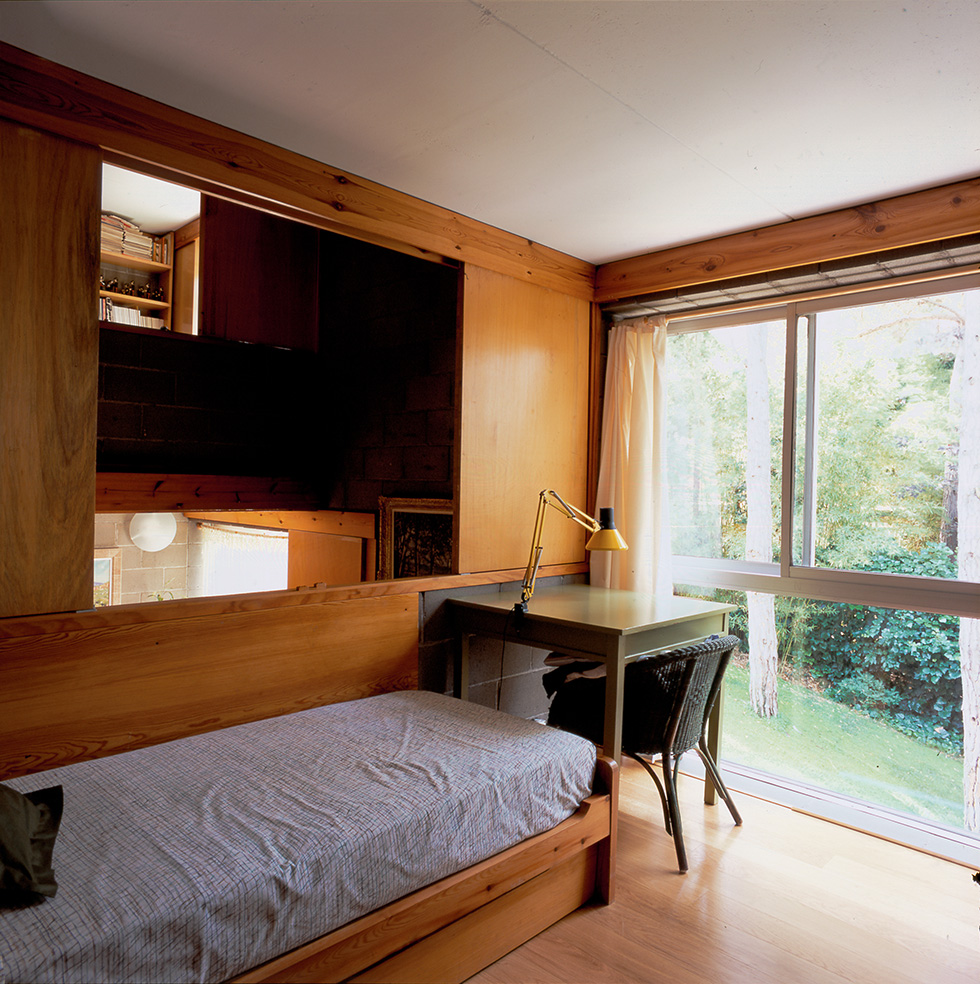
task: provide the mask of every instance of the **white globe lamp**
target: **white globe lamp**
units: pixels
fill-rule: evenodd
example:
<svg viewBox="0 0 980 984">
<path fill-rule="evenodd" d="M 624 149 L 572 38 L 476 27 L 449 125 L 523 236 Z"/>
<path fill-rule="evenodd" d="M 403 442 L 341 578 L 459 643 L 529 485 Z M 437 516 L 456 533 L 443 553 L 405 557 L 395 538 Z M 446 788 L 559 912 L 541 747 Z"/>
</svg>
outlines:
<svg viewBox="0 0 980 984">
<path fill-rule="evenodd" d="M 175 516 L 171 513 L 138 513 L 133 516 L 130 525 L 130 536 L 136 546 L 147 552 L 157 552 L 164 549 L 172 543 L 176 535 L 177 526 Z"/>
</svg>

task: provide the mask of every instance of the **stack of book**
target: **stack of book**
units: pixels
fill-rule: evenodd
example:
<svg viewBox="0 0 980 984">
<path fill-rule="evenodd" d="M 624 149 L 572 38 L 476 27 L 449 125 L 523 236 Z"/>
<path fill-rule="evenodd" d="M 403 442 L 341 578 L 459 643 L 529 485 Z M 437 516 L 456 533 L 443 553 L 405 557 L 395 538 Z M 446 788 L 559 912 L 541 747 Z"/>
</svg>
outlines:
<svg viewBox="0 0 980 984">
<path fill-rule="evenodd" d="M 170 263 L 170 255 L 171 236 L 158 237 L 143 233 L 138 226 L 126 218 L 110 213 L 101 213 L 101 247 L 103 251 L 133 256 L 165 263 Z"/>
<path fill-rule="evenodd" d="M 139 309 L 114 302 L 111 298 L 99 298 L 99 319 L 106 322 L 163 330 L 167 327 L 163 318 L 154 316 Z"/>
</svg>

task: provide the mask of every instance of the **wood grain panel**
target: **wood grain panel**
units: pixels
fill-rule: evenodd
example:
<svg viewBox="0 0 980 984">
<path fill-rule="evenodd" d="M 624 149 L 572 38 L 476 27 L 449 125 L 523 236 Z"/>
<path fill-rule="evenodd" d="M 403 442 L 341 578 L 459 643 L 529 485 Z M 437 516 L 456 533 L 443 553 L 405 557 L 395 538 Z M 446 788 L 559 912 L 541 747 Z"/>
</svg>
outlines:
<svg viewBox="0 0 980 984">
<path fill-rule="evenodd" d="M 160 474 L 112 472 L 100 472 L 96 477 L 95 512 L 146 512 L 163 511 L 261 509 L 274 510 L 291 509 L 310 510 L 316 507 L 316 496 L 309 486 L 294 480 L 269 477 Z"/>
<path fill-rule="evenodd" d="M 200 335 L 314 351 L 318 349 L 319 232 L 312 227 L 209 196 L 203 196 L 201 224 Z"/>
<path fill-rule="evenodd" d="M 193 335 L 198 333 L 199 319 L 198 301 L 199 239 L 190 239 L 186 243 L 174 247 L 173 284 L 174 284 L 171 313 L 171 327 L 174 332 Z"/>
<path fill-rule="evenodd" d="M 251 510 L 247 511 L 185 512 L 185 516 L 189 519 L 232 523 L 242 525 L 285 530 L 302 530 L 313 533 L 328 533 L 340 536 L 371 538 L 375 536 L 377 517 L 371 513 L 325 510 L 303 511 L 272 511 Z"/>
<path fill-rule="evenodd" d="M 364 567 L 364 541 L 359 538 L 294 530 L 290 530 L 288 544 L 288 564 L 287 585 L 292 588 L 321 584 L 332 585 L 353 584 L 367 579 Z"/>
<path fill-rule="evenodd" d="M 22 774 L 288 712 L 417 685 L 418 614 L 416 593 L 298 604 L 295 596 L 260 596 L 221 603 L 174 602 L 155 607 L 133 606 L 45 622 L 4 623 L 6 633 L 0 640 L 0 777 Z"/>
<path fill-rule="evenodd" d="M 462 290 L 458 443 L 459 567 L 460 572 L 495 570 L 526 566 L 539 492 L 550 487 L 580 509 L 587 503 L 590 333 L 590 304 L 486 270 L 466 267 Z M 573 563 L 584 559 L 584 530 L 552 510 L 545 527 L 543 564 Z"/>
<path fill-rule="evenodd" d="M 0 335 L 3 347 L 0 365 L 0 616 L 69 610 L 91 607 L 94 515 L 92 490 L 95 468 L 98 332 L 95 294 L 99 257 L 100 156 L 94 149 L 0 120 Z"/>
<path fill-rule="evenodd" d="M 455 213 L 92 78 L 0 42 L 0 112 L 10 118 L 104 148 L 131 160 L 132 167 L 145 160 L 167 169 L 172 179 L 194 186 L 195 175 L 211 183 L 210 190 L 227 188 L 231 199 L 236 188 L 265 200 L 268 210 L 275 213 L 275 202 L 316 215 L 322 228 L 370 240 L 375 235 L 383 245 L 393 240 L 464 262 L 469 262 L 591 300 L 594 280 L 594 265 Z"/>
<path fill-rule="evenodd" d="M 980 177 L 945 186 L 706 241 L 603 264 L 597 269 L 595 300 L 602 303 L 633 296 L 853 256 L 980 232 Z"/>
<path fill-rule="evenodd" d="M 351 977 L 350 981 L 365 984 L 416 984 L 421 981 L 461 984 L 475 973 L 514 949 L 587 902 L 593 894 L 596 868 L 596 851 L 591 849 L 579 853 L 555 867 L 552 871 L 523 884 L 504 897 L 494 900 L 361 974 Z"/>
</svg>

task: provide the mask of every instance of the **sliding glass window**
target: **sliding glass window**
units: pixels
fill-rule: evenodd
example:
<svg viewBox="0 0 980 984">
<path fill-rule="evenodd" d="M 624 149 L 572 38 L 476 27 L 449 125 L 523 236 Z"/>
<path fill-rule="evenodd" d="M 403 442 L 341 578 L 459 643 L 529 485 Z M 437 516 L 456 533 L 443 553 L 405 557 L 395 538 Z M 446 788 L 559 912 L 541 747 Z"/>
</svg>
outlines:
<svg viewBox="0 0 980 984">
<path fill-rule="evenodd" d="M 728 687 L 730 744 L 722 746 L 725 757 L 853 796 L 966 832 L 980 830 L 980 299 L 980 277 L 973 275 L 831 296 L 802 297 L 764 308 L 677 319 L 669 323 L 667 387 L 668 473 L 675 585 L 686 593 L 732 598 L 739 607 L 732 624 L 746 642 Z M 942 762 L 943 787 L 924 790 L 910 750 Z M 847 762 L 837 762 L 827 749 L 849 747 Z M 881 772 L 903 747 L 906 764 Z M 794 745 L 802 733 L 814 744 L 807 754 Z M 843 742 L 858 727 L 862 741 Z"/>
</svg>

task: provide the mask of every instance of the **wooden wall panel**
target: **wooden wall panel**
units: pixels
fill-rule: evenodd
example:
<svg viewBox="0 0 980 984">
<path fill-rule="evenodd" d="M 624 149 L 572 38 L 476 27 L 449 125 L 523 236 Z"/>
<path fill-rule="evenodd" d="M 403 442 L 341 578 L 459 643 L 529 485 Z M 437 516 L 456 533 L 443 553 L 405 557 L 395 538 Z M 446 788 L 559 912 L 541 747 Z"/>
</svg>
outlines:
<svg viewBox="0 0 980 984">
<path fill-rule="evenodd" d="M 312 227 L 209 196 L 203 196 L 201 222 L 200 335 L 312 351 L 318 349 L 318 245 L 320 232 Z"/>
<path fill-rule="evenodd" d="M 99 250 L 100 156 L 97 150 L 0 120 L 0 435 L 0 616 L 89 608 L 92 604 L 98 336 L 96 301 Z"/>
<path fill-rule="evenodd" d="M 550 487 L 575 506 L 587 509 L 590 336 L 590 304 L 486 270 L 466 267 L 462 289 L 461 324 L 458 446 L 459 572 L 498 570 L 526 566 L 539 492 Z M 551 509 L 545 527 L 543 564 L 570 563 L 584 559 L 584 530 Z"/>
<path fill-rule="evenodd" d="M 302 709 L 418 685 L 418 593 L 333 600 L 328 592 L 291 593 L 224 599 L 198 599 L 96 611 L 71 616 L 0 622 L 0 778 L 26 773 Z"/>
<path fill-rule="evenodd" d="M 360 538 L 308 532 L 299 530 L 290 530 L 288 546 L 288 587 L 293 588 L 320 585 L 348 585 L 372 579 L 366 576 L 364 568 L 364 541 Z"/>
<path fill-rule="evenodd" d="M 966 235 L 980 231 L 980 177 L 953 184 L 693 244 L 686 245 L 603 264 L 597 269 L 595 300 L 602 303 L 643 294 L 729 279 Z"/>
</svg>

